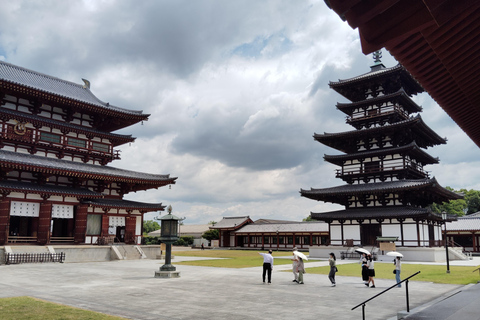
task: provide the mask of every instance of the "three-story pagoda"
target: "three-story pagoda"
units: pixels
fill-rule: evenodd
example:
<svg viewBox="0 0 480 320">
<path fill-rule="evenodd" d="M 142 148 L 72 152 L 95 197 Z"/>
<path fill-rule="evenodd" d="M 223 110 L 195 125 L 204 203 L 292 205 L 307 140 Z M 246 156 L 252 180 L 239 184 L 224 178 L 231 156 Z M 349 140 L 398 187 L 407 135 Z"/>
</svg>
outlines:
<svg viewBox="0 0 480 320">
<path fill-rule="evenodd" d="M 117 107 L 101 101 L 90 90 L 90 83 L 86 80 L 80 85 L 0 61 L 0 245 L 16 243 L 46 244 L 53 243 L 96 243 L 107 237 L 120 242 L 140 244 L 142 235 L 143 215 L 147 212 L 164 210 L 162 203 L 146 203 L 124 200 L 124 194 L 174 184 L 176 179 L 167 175 L 151 174 L 120 169 L 106 165 L 119 158 L 119 151 L 114 148 L 136 140 L 131 136 L 112 132 L 148 119 L 149 115 Z"/>
<path fill-rule="evenodd" d="M 337 104 L 337 108 L 347 115 L 346 122 L 356 130 L 337 133 L 314 134 L 315 140 L 343 153 L 323 156 L 325 160 L 340 167 L 336 171 L 336 176 L 347 184 L 329 188 L 301 190 L 301 196 L 320 201 L 335 203 L 345 206 L 344 210 L 329 212 L 311 213 L 312 218 L 328 222 L 330 226 L 330 244 L 335 245 L 376 245 L 379 237 L 390 237 L 398 240 L 395 244 L 403 246 L 440 246 L 442 217 L 430 211 L 429 205 L 462 197 L 444 188 L 424 170 L 423 166 L 438 163 L 439 159 L 431 156 L 424 150 L 447 142 L 426 125 L 421 116 L 415 114 L 421 112 L 422 108 L 411 99 L 412 95 L 423 92 L 423 89 L 401 64 L 387 69 L 380 61 L 381 54 L 377 51 L 374 55 L 375 62 L 368 73 L 349 79 L 330 82 L 329 86 L 351 102 Z"/>
</svg>

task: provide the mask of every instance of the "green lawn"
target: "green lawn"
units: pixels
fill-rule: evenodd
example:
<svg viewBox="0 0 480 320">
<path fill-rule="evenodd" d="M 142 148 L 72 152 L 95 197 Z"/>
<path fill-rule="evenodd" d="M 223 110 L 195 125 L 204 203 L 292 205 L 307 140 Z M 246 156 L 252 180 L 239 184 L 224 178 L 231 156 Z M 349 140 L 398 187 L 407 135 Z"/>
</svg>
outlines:
<svg viewBox="0 0 480 320">
<path fill-rule="evenodd" d="M 173 262 L 174 265 L 187 265 L 230 268 L 243 268 L 261 266 L 263 261 L 261 256 L 256 251 L 244 250 L 201 250 L 197 251 L 175 251 L 173 254 L 177 256 L 211 257 L 218 258 L 225 258 L 220 260 L 203 260 L 187 262 Z M 422 272 L 414 277 L 411 281 L 427 281 L 436 283 L 455 284 L 465 285 L 472 283 L 477 283 L 480 279 L 478 271 L 472 272 L 478 267 L 464 267 L 450 266 L 451 274 L 446 274 L 446 266 L 438 265 L 406 264 L 402 264 L 402 279 L 420 271 Z M 395 279 L 395 275 L 392 272 L 394 268 L 393 263 L 385 263 L 377 262 L 375 265 L 376 278 L 391 279 Z M 361 271 L 359 263 L 353 263 L 338 266 L 339 271 L 336 275 L 343 276 L 361 277 Z M 328 274 L 329 267 L 320 267 L 308 268 L 308 262 L 314 262 L 311 260 L 306 263 L 307 273 L 314 274 Z M 290 264 L 292 263 L 290 259 L 285 259 L 275 258 L 275 265 Z M 291 255 L 291 252 L 273 252 L 274 257 Z"/>
<path fill-rule="evenodd" d="M 176 251 L 172 253 L 175 256 L 205 257 L 218 258 L 224 258 L 221 260 L 203 260 L 184 262 L 179 262 L 171 261 L 175 265 L 187 265 L 211 267 L 234 268 L 244 268 L 260 266 L 263 264 L 263 257 L 257 253 L 266 251 L 236 250 L 204 250 L 202 251 Z M 274 265 L 279 265 L 290 264 L 293 262 L 289 259 L 275 258 Z M 286 256 L 291 255 L 291 252 L 273 252 L 273 257 Z"/>
<path fill-rule="evenodd" d="M 36 320 L 40 319 L 45 320 L 120 320 L 126 318 L 117 317 L 95 312 L 52 303 L 29 297 L 15 297 L 13 298 L 4 298 L 0 299 L 0 312 L 2 320 L 15 320 L 19 319 L 26 320 Z"/>
<path fill-rule="evenodd" d="M 476 283 L 480 280 L 479 271 L 471 272 L 479 267 L 470 267 L 450 266 L 450 274 L 446 273 L 446 266 L 438 265 L 408 264 L 403 263 L 402 266 L 401 278 L 403 279 L 419 271 L 422 272 L 411 279 L 413 281 L 425 281 L 437 283 L 454 284 L 467 285 L 465 284 Z M 387 263 L 375 262 L 375 270 L 376 278 L 389 279 L 395 279 L 395 275 L 392 273 L 394 268 L 393 263 Z M 338 265 L 339 272 L 336 274 L 342 276 L 352 276 L 361 278 L 361 266 L 357 263 L 351 263 L 353 264 Z M 329 267 L 316 267 L 307 269 L 307 273 L 316 274 L 329 274 Z"/>
</svg>

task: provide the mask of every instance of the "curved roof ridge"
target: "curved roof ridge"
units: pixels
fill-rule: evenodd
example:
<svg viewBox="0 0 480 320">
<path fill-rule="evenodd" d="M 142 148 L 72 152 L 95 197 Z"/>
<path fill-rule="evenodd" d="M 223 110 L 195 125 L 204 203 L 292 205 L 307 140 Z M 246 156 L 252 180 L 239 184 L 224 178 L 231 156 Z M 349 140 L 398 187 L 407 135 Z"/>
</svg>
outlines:
<svg viewBox="0 0 480 320">
<path fill-rule="evenodd" d="M 0 61 L 0 80 L 12 83 L 63 97 L 107 109 L 129 114 L 144 115 L 142 110 L 131 110 L 115 106 L 104 102 L 95 96 L 86 86 L 52 76 L 8 63 L 4 61 Z"/>
<path fill-rule="evenodd" d="M 18 153 L 4 150 L 0 150 L 0 162 L 26 165 L 51 169 L 70 171 L 94 175 L 127 178 L 133 180 L 162 181 L 171 180 L 174 184 L 175 177 L 171 178 L 169 174 L 152 174 L 127 170 L 108 166 L 104 166 L 64 160 L 22 153 Z"/>
<path fill-rule="evenodd" d="M 333 86 L 350 82 L 354 82 L 354 81 L 369 77 L 374 75 L 391 72 L 391 71 L 395 71 L 399 69 L 405 69 L 399 62 L 398 64 L 392 67 L 379 69 L 380 70 L 372 70 L 368 72 L 351 78 L 345 79 L 338 79 L 340 80 L 335 82 L 333 81 L 329 81 L 329 86 Z"/>
</svg>

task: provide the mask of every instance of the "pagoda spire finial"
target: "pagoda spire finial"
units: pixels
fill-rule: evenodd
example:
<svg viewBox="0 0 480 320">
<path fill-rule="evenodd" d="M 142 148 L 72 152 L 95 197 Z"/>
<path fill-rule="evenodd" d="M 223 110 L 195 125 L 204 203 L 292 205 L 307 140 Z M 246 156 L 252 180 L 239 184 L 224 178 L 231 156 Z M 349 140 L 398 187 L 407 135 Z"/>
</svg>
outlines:
<svg viewBox="0 0 480 320">
<path fill-rule="evenodd" d="M 375 64 L 381 63 L 382 54 L 381 50 L 379 50 L 374 52 L 373 51 L 373 56 Z"/>
<path fill-rule="evenodd" d="M 381 60 L 382 56 L 382 54 L 381 50 L 378 50 L 374 52 L 373 53 L 374 64 L 371 67 L 371 71 L 377 71 L 377 70 L 385 68 Z"/>
</svg>

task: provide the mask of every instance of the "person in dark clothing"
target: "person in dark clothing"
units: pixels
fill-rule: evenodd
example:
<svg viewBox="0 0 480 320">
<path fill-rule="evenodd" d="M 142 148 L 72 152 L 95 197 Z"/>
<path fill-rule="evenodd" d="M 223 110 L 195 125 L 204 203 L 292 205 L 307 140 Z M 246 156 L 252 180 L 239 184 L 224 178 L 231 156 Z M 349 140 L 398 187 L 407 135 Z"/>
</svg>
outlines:
<svg viewBox="0 0 480 320">
<path fill-rule="evenodd" d="M 364 284 L 368 283 L 369 277 L 369 273 L 367 263 L 367 256 L 364 252 L 362 255 L 361 263 L 362 269 L 362 279 L 364 282 Z"/>
<path fill-rule="evenodd" d="M 263 283 L 265 283 L 266 277 L 267 272 L 268 274 L 268 282 L 270 285 L 271 281 L 271 276 L 273 268 L 273 265 L 274 259 L 272 255 L 272 250 L 269 250 L 268 253 L 260 253 L 259 251 L 259 254 L 263 256 L 264 260 L 263 267 L 263 273 L 262 275 L 263 279 Z"/>
</svg>

